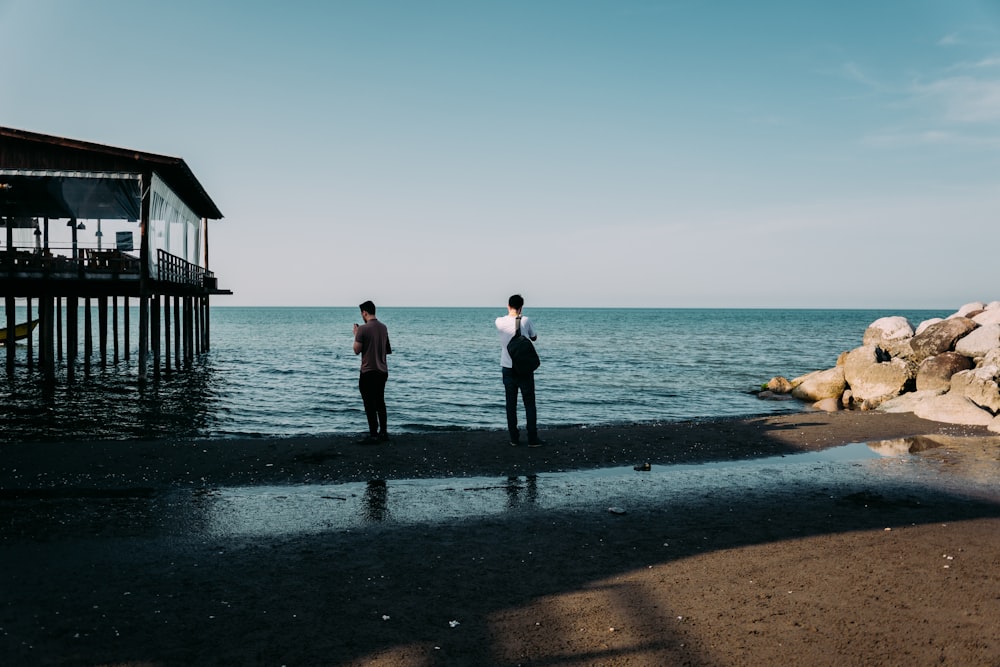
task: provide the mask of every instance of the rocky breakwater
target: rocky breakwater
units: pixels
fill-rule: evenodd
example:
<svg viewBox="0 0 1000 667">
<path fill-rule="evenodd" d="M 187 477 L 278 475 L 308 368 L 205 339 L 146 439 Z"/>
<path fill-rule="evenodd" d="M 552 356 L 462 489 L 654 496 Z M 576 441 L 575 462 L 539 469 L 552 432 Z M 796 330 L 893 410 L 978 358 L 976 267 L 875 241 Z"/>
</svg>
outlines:
<svg viewBox="0 0 1000 667">
<path fill-rule="evenodd" d="M 878 319 L 866 328 L 860 347 L 841 353 L 834 368 L 809 373 L 791 380 L 781 377 L 772 378 L 758 394 L 760 398 L 786 398 L 790 396 L 826 411 L 845 409 L 877 410 L 889 412 L 911 412 L 924 419 L 963 425 L 987 426 L 991 431 L 1000 433 L 1000 302 L 967 304 L 945 319 L 937 318 L 921 322 L 915 329 L 905 317 L 895 316 Z"/>
</svg>

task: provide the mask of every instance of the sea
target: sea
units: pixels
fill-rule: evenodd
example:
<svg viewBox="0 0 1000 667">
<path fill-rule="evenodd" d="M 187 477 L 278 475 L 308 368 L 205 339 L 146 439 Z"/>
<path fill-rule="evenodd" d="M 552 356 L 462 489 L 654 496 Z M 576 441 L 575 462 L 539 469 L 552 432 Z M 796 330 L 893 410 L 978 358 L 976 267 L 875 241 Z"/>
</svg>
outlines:
<svg viewBox="0 0 1000 667">
<path fill-rule="evenodd" d="M 357 307 L 231 307 L 212 305 L 210 350 L 179 371 L 138 378 L 137 331 L 130 336 L 130 359 L 101 366 L 96 348 L 87 368 L 81 354 L 71 382 L 62 361 L 53 384 L 42 383 L 38 367 L 28 368 L 28 345 L 19 342 L 14 374 L 0 373 L 0 442 L 85 441 L 99 439 L 227 439 L 360 434 L 368 429 L 357 387 L 359 360 L 352 352 L 352 325 L 360 320 Z M 834 366 L 840 352 L 858 347 L 869 323 L 892 314 L 906 317 L 914 326 L 931 317 L 946 317 L 951 311 L 917 310 L 755 309 L 631 309 L 525 308 L 539 335 L 536 346 L 543 363 L 536 373 L 539 428 L 656 423 L 793 412 L 805 409 L 798 401 L 761 401 L 755 392 L 773 376 L 793 377 Z M 386 394 L 390 433 L 504 429 L 505 419 L 499 343 L 493 320 L 506 310 L 493 308 L 380 307 L 378 317 L 389 329 L 393 352 Z M 133 306 L 129 324 L 137 329 L 138 313 Z"/>
</svg>

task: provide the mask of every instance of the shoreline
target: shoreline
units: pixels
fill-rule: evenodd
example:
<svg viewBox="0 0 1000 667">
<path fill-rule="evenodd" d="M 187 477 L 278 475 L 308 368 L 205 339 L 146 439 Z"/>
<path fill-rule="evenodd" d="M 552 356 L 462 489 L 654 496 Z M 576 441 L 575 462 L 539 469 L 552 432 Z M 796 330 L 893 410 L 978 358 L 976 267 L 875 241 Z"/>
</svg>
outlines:
<svg viewBox="0 0 1000 667">
<path fill-rule="evenodd" d="M 983 428 L 932 422 L 904 413 L 806 411 L 795 413 L 646 424 L 559 428 L 540 432 L 548 444 L 542 448 L 510 447 L 504 431 L 445 430 L 391 435 L 390 444 L 357 445 L 357 436 L 300 436 L 280 438 L 255 438 L 168 440 L 108 440 L 79 442 L 9 443 L 0 445 L 0 491 L 54 488 L 167 488 L 346 482 L 379 479 L 433 478 L 556 472 L 641 464 L 661 465 L 747 459 L 809 451 L 845 444 L 927 435 L 987 437 L 995 435 Z"/>
</svg>

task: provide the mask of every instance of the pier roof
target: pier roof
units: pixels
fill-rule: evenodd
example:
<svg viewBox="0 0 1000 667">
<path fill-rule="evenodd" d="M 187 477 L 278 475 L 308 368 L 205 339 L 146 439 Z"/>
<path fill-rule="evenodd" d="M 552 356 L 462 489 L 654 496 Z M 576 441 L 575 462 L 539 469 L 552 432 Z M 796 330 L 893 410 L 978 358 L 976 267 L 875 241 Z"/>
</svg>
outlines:
<svg viewBox="0 0 1000 667">
<path fill-rule="evenodd" d="M 0 127 L 0 210 L 1 215 L 62 218 L 68 217 L 136 220 L 139 216 L 139 178 L 145 172 L 155 172 L 197 217 L 219 220 L 223 215 L 183 159 L 4 127 Z"/>
</svg>

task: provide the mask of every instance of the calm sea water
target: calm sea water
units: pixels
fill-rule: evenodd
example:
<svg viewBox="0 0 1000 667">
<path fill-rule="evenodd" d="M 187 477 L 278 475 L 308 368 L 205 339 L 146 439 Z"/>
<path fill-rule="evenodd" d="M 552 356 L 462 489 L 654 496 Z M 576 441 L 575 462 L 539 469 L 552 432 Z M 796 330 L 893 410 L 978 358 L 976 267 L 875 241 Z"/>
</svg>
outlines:
<svg viewBox="0 0 1000 667">
<path fill-rule="evenodd" d="M 61 367 L 55 388 L 45 388 L 26 367 L 27 346 L 18 345 L 18 367 L 12 379 L 0 373 L 2 442 L 123 438 L 253 437 L 360 433 L 367 429 L 357 385 L 359 359 L 351 352 L 353 322 L 359 321 L 357 308 L 242 308 L 213 306 L 210 352 L 199 357 L 190 369 L 139 383 L 136 356 L 102 370 L 95 360 L 85 375 L 81 359 L 74 382 L 69 384 Z M 886 315 L 903 315 L 913 323 L 950 314 L 944 311 L 672 309 L 538 309 L 525 309 L 537 326 L 542 365 L 536 375 L 540 426 L 658 422 L 795 411 L 803 407 L 796 402 L 762 402 L 750 392 L 775 375 L 791 377 L 834 365 L 839 352 L 859 346 L 867 324 Z M 504 311 L 490 308 L 385 308 L 379 309 L 379 318 L 388 326 L 393 346 L 387 392 L 390 432 L 444 429 L 499 429 L 505 426 L 498 341 L 492 321 Z"/>
</svg>

